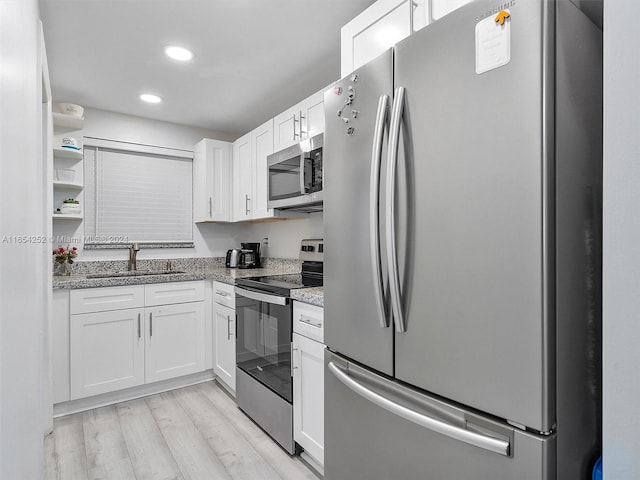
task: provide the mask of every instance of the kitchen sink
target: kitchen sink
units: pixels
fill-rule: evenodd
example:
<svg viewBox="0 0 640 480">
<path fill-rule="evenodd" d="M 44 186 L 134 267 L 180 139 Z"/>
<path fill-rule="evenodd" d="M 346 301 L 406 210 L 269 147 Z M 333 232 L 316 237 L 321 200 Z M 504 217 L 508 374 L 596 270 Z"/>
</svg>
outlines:
<svg viewBox="0 0 640 480">
<path fill-rule="evenodd" d="M 182 274 L 187 272 L 179 270 L 131 270 L 133 271 L 112 272 L 89 274 L 86 275 L 86 278 L 103 278 L 126 277 L 144 276 L 155 275 Z"/>
</svg>

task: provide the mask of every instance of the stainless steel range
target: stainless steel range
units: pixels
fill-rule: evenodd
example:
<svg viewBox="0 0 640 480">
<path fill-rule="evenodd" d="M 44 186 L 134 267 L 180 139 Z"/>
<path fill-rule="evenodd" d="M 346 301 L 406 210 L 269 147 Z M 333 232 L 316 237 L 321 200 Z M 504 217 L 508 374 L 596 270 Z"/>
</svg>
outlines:
<svg viewBox="0 0 640 480">
<path fill-rule="evenodd" d="M 292 377 L 291 365 L 292 311 L 291 290 L 295 289 L 323 285 L 323 240 L 311 239 L 301 241 L 300 258 L 303 262 L 301 273 L 255 277 L 237 279 L 235 284 L 237 325 L 236 356 L 236 399 L 238 406 L 260 426 L 290 454 L 298 452 L 293 438 Z"/>
</svg>

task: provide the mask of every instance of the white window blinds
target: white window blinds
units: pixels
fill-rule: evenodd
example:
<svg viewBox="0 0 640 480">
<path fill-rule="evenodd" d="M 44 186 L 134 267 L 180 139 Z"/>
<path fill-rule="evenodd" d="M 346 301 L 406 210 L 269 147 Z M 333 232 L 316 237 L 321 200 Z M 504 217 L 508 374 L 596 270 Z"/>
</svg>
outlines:
<svg viewBox="0 0 640 480">
<path fill-rule="evenodd" d="M 85 233 L 88 243 L 183 243 L 192 242 L 192 159 L 163 154 L 159 148 L 152 148 L 153 153 L 86 145 L 84 149 L 85 171 Z"/>
</svg>

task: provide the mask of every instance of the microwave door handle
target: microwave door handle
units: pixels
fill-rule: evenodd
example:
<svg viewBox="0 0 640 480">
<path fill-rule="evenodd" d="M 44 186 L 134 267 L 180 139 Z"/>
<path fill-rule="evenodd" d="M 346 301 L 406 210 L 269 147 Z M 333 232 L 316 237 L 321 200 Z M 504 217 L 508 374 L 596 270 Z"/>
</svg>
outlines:
<svg viewBox="0 0 640 480">
<path fill-rule="evenodd" d="M 305 157 L 303 152 L 300 156 L 300 192 L 303 196 L 306 192 L 305 185 Z"/>
<path fill-rule="evenodd" d="M 379 99 L 373 140 L 370 182 L 370 248 L 375 302 L 378 312 L 380 328 L 389 328 L 389 320 L 385 306 L 381 263 L 383 259 L 380 248 L 380 177 L 383 149 L 384 129 L 387 122 L 389 95 L 382 95 Z"/>
</svg>

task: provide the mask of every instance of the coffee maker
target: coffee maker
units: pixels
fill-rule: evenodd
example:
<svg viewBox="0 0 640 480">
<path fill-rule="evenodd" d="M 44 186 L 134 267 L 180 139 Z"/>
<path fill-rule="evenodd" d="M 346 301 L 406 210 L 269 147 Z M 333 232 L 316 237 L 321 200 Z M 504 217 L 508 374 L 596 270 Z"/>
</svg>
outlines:
<svg viewBox="0 0 640 480">
<path fill-rule="evenodd" d="M 238 264 L 238 268 L 261 268 L 260 257 L 260 243 L 241 243 L 241 251 Z"/>
</svg>

